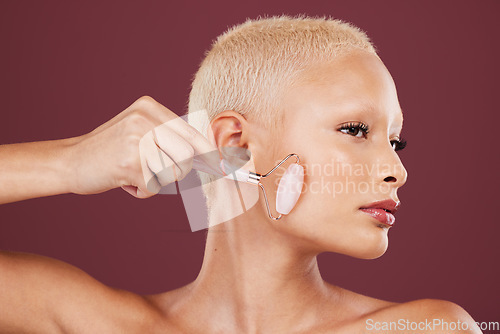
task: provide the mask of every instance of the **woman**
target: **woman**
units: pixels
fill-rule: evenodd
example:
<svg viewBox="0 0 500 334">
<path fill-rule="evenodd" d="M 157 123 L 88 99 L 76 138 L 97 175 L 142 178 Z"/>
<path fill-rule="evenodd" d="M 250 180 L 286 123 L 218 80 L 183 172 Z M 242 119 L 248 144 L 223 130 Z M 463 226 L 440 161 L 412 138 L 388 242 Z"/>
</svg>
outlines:
<svg viewBox="0 0 500 334">
<path fill-rule="evenodd" d="M 196 280 L 181 288 L 158 295 L 141 296 L 105 286 L 68 264 L 35 255 L 3 253 L 0 258 L 2 308 L 7 310 L 0 320 L 1 332 L 137 333 L 385 333 L 389 332 L 442 333 L 479 333 L 471 317 L 458 305 L 445 301 L 428 299 L 397 303 L 370 298 L 327 283 L 321 278 L 316 259 L 320 252 L 335 252 L 366 259 L 377 258 L 385 252 L 388 241 L 387 236 L 399 204 L 397 190 L 406 183 L 407 174 L 396 152 L 405 147 L 401 136 L 403 117 L 392 78 L 366 35 L 356 27 L 339 20 L 282 16 L 249 21 L 231 29 L 217 39 L 197 72 L 190 97 L 189 123 L 209 140 L 175 117 L 173 113 L 150 98 L 141 98 L 112 120 L 87 135 L 62 141 L 3 146 L 0 152 L 5 171 L 1 184 L 9 177 L 11 192 L 1 192 L 3 202 L 67 192 L 86 194 L 101 192 L 119 186 L 138 198 L 153 196 L 163 186 L 183 178 L 191 168 L 192 157 L 226 147 L 238 148 L 252 155 L 239 159 L 249 159 L 256 172 L 265 173 L 290 153 L 296 153 L 305 171 L 304 183 L 300 197 L 290 213 L 277 221 L 269 218 L 265 199 L 261 196 L 255 205 L 246 206 L 245 196 L 255 194 L 255 186 L 221 179 L 200 172 L 209 211 L 209 228 L 203 265 Z M 275 214 L 277 173 L 263 181 L 273 215 Z M 439 319 L 442 324 L 461 323 L 459 330 L 438 326 L 433 319 Z M 87 163 L 100 155 L 108 162 L 97 166 Z M 27 187 L 36 177 L 43 185 L 35 189 Z M 22 161 L 33 161 L 38 165 L 22 170 Z M 428 322 L 434 326 L 410 328 L 410 324 Z M 79 165 L 75 178 L 67 171 Z M 208 112 L 208 118 L 198 116 L 201 109 Z M 327 172 L 330 164 L 336 172 Z"/>
</svg>

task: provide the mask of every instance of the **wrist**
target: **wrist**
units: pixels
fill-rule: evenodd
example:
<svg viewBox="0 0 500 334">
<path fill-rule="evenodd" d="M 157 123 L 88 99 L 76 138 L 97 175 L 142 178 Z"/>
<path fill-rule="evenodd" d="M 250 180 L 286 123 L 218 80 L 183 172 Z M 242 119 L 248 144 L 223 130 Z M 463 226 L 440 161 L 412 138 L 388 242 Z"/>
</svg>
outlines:
<svg viewBox="0 0 500 334">
<path fill-rule="evenodd" d="M 80 136 L 76 137 L 73 137 L 60 140 L 60 153 L 58 156 L 58 168 L 61 174 L 62 187 L 64 187 L 64 192 L 71 193 L 79 193 L 78 176 L 78 163 L 77 159 L 79 155 L 78 155 L 77 151 L 79 146 L 78 145 L 83 139 L 84 136 Z"/>
</svg>

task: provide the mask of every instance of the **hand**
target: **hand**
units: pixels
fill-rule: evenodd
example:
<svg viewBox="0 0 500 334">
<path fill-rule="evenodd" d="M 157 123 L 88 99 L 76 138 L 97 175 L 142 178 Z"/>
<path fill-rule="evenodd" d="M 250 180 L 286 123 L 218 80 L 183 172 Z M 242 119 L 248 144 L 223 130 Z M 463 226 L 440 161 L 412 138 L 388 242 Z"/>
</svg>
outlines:
<svg viewBox="0 0 500 334">
<path fill-rule="evenodd" d="M 87 134 L 79 137 L 73 148 L 72 159 L 72 164 L 74 171 L 73 185 L 71 191 L 80 194 L 94 194 L 120 187 L 138 199 L 150 197 L 158 193 L 162 187 L 177 180 L 182 180 L 192 168 L 193 155 L 216 151 L 217 147 L 209 142 L 203 135 L 174 113 L 150 97 L 145 96 L 140 98 L 125 110 L 109 121 Z"/>
</svg>

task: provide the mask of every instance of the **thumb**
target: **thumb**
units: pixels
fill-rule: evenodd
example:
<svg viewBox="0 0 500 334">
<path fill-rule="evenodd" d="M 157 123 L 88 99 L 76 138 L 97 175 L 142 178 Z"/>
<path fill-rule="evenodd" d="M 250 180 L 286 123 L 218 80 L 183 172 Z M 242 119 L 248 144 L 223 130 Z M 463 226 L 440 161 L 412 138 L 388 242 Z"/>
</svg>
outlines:
<svg viewBox="0 0 500 334">
<path fill-rule="evenodd" d="M 121 186 L 121 188 L 136 198 L 143 199 L 151 197 L 155 195 L 157 193 L 153 193 L 148 191 L 143 191 L 142 189 L 135 186 L 127 185 L 123 185 L 125 186 Z"/>
</svg>

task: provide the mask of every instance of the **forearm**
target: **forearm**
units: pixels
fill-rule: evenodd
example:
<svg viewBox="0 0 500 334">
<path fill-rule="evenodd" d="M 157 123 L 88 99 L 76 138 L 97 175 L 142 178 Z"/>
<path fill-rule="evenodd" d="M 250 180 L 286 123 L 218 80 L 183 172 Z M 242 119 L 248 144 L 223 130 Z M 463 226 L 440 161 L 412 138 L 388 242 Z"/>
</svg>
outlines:
<svg viewBox="0 0 500 334">
<path fill-rule="evenodd" d="M 35 142 L 3 145 L 0 145 L 0 204 L 24 200 L 32 198 L 48 196 L 71 192 L 71 151 L 78 138 L 70 138 L 66 139 Z"/>
</svg>

